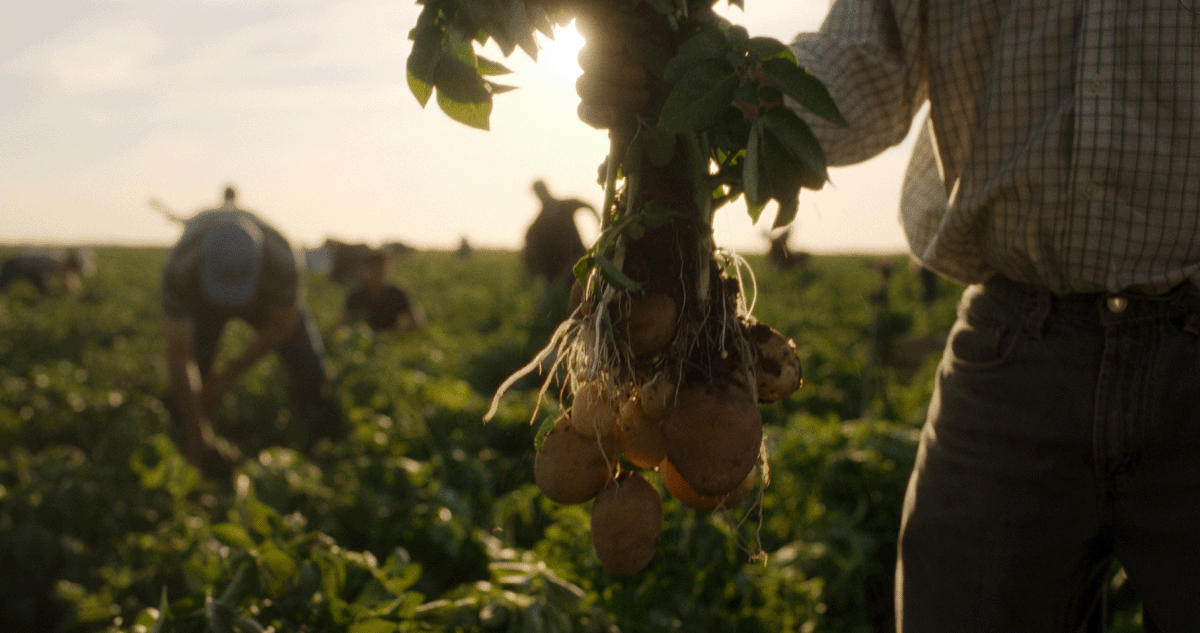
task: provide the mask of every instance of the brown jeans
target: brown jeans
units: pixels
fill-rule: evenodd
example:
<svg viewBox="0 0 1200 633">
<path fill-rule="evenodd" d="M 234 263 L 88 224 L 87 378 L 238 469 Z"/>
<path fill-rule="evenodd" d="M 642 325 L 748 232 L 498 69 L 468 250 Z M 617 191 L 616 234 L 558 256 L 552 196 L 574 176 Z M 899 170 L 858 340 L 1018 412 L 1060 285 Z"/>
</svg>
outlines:
<svg viewBox="0 0 1200 633">
<path fill-rule="evenodd" d="M 942 361 L 904 506 L 897 573 L 897 629 L 902 633 L 1075 633 L 1103 631 L 1103 591 L 1112 560 L 1120 561 L 1143 604 L 1147 632 L 1200 632 L 1200 295 L 1182 290 L 1162 297 L 1061 296 L 998 278 L 965 291 Z"/>
</svg>

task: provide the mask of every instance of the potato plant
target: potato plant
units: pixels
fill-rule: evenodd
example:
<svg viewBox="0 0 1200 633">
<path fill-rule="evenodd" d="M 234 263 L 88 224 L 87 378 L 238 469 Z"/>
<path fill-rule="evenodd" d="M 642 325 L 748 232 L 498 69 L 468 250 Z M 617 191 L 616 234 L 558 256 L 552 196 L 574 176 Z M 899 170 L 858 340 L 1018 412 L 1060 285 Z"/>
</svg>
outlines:
<svg viewBox="0 0 1200 633">
<path fill-rule="evenodd" d="M 486 128 L 493 96 L 508 89 L 490 78 L 505 71 L 500 64 L 477 55 L 473 44 L 495 41 L 506 56 L 519 47 L 536 60 L 536 32 L 553 35 L 553 25 L 575 18 L 587 36 L 612 38 L 620 50 L 648 71 L 649 105 L 610 129 L 610 149 L 602 167 L 604 192 L 599 238 L 576 266 L 570 316 L 558 327 L 549 343 L 513 381 L 552 361 L 542 389 L 549 390 L 564 372 L 564 416 L 538 451 L 544 469 L 537 481 L 551 498 L 586 501 L 621 481 L 614 442 L 633 465 L 676 473 L 674 490 L 699 498 L 697 507 L 716 507 L 767 467 L 759 405 L 787 398 L 802 382 L 795 341 L 755 319 L 745 280 L 753 275 L 744 259 L 717 248 L 713 240 L 713 216 L 722 205 L 743 196 L 755 221 L 770 201 L 777 205 L 774 227 L 787 226 L 795 216 L 800 188 L 820 188 L 826 180 L 825 158 L 808 125 L 783 103 L 785 97 L 834 122 L 844 123 L 824 87 L 800 66 L 788 48 L 772 38 L 756 37 L 714 15 L 711 0 L 567 2 L 527 0 L 430 0 L 410 35 L 414 45 L 407 64 L 409 85 L 422 105 L 435 93 L 444 112 L 469 125 Z M 577 472 L 589 473 L 574 491 L 555 479 Z M 594 449 L 561 440 L 569 430 L 596 444 Z M 601 478 L 589 464 L 607 465 L 611 475 Z"/>
</svg>

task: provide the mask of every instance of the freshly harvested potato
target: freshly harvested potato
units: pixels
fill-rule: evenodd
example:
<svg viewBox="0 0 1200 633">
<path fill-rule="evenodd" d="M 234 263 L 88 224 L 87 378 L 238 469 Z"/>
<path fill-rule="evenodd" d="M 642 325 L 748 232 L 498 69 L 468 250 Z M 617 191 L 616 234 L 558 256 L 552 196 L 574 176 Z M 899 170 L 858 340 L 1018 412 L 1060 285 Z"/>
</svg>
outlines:
<svg viewBox="0 0 1200 633">
<path fill-rule="evenodd" d="M 612 478 L 619 452 L 616 438 L 610 435 L 587 439 L 575 431 L 565 416 L 556 421 L 555 428 L 544 439 L 541 447 L 535 456 L 534 465 L 535 482 L 541 492 L 552 501 L 563 504 L 574 504 L 583 503 L 595 497 Z"/>
<path fill-rule="evenodd" d="M 605 487 L 596 498 L 591 510 L 591 527 L 594 549 L 598 558 L 607 571 L 615 576 L 628 576 L 645 568 L 653 557 L 659 541 L 663 519 L 661 498 L 656 488 L 640 473 L 627 470 Z"/>
<path fill-rule="evenodd" d="M 786 337 L 778 331 L 762 323 L 757 323 L 747 328 L 747 338 L 754 347 L 756 354 L 755 374 L 759 403 L 772 403 L 788 397 L 803 384 L 801 365 L 796 352 L 797 348 L 794 340 Z"/>
<path fill-rule="evenodd" d="M 571 411 L 571 420 L 576 432 L 588 439 L 613 433 L 616 427 L 622 403 L 616 396 L 600 383 L 588 381 L 576 386 Z"/>
<path fill-rule="evenodd" d="M 653 468 L 666 458 L 665 442 L 660 419 L 655 419 L 646 415 L 638 399 L 630 399 L 622 408 L 617 434 L 618 443 L 622 454 L 633 464 L 641 468 Z"/>
<path fill-rule="evenodd" d="M 697 493 L 683 478 L 669 460 L 663 460 L 659 468 L 665 486 L 669 492 L 683 503 L 695 509 L 705 512 L 712 512 L 722 508 L 731 508 L 743 502 L 753 489 L 758 477 L 758 470 L 756 466 L 742 483 L 734 491 L 722 496 L 707 496 Z"/>
<path fill-rule="evenodd" d="M 718 380 L 713 382 L 685 385 L 679 392 L 674 405 L 667 412 L 662 422 L 668 459 L 696 492 L 704 496 L 723 496 L 735 490 L 745 479 L 757 463 L 763 436 L 761 416 L 758 407 L 746 389 L 732 380 Z"/>
<path fill-rule="evenodd" d="M 636 357 L 651 356 L 665 350 L 672 342 L 678 329 L 678 308 L 675 300 L 668 295 L 651 293 L 645 295 L 629 297 L 628 303 L 616 311 L 613 320 L 614 330 L 627 341 L 630 352 Z"/>
</svg>

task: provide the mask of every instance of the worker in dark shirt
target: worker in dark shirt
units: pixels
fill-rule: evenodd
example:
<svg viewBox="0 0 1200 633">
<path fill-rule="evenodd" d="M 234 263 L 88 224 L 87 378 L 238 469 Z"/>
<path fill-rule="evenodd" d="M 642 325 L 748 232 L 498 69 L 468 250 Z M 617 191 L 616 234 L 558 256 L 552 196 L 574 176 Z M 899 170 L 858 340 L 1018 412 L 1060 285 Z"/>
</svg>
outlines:
<svg viewBox="0 0 1200 633">
<path fill-rule="evenodd" d="M 422 327 L 424 318 L 419 308 L 404 289 L 388 280 L 390 257 L 382 250 L 371 250 L 362 257 L 358 267 L 359 285 L 347 296 L 344 307 L 344 323 L 363 321 L 375 331 L 411 331 Z"/>
</svg>

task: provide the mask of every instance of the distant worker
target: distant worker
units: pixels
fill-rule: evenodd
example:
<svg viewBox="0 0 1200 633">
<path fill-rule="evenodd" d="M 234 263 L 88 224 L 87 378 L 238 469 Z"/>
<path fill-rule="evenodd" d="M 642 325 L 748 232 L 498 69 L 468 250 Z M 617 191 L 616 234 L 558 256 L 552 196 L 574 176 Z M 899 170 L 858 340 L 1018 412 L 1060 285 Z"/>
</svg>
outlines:
<svg viewBox="0 0 1200 633">
<path fill-rule="evenodd" d="M 335 282 L 351 288 L 359 282 L 358 273 L 359 263 L 364 255 L 371 249 L 368 245 L 361 243 L 349 243 L 330 238 L 325 241 L 324 247 L 329 251 L 330 261 L 329 278 Z"/>
<path fill-rule="evenodd" d="M 767 261 L 780 270 L 803 269 L 806 265 L 810 256 L 807 252 L 792 253 L 788 245 L 791 227 L 788 227 L 772 237 L 768 232 L 769 247 L 766 255 Z"/>
<path fill-rule="evenodd" d="M 459 246 L 455 254 L 461 259 L 470 259 L 473 255 L 474 250 L 466 236 L 462 236 L 460 240 Z"/>
<path fill-rule="evenodd" d="M 538 215 L 527 230 L 522 255 L 528 270 L 536 277 L 544 280 L 550 287 L 569 284 L 572 279 L 572 267 L 586 252 L 575 222 L 575 212 L 584 208 L 596 212 L 590 204 L 574 198 L 560 200 L 551 195 L 542 179 L 533 183 L 532 188 L 540 200 L 542 207 Z"/>
<path fill-rule="evenodd" d="M 348 323 L 359 321 L 366 322 L 374 331 L 411 331 L 421 328 L 424 320 L 420 308 L 403 288 L 388 280 L 391 258 L 387 252 L 372 249 L 363 255 L 358 265 L 357 276 L 361 283 L 346 297 L 343 320 Z"/>
<path fill-rule="evenodd" d="M 0 291 L 7 290 L 10 284 L 19 280 L 23 280 L 33 286 L 39 293 L 46 294 L 50 291 L 53 279 L 60 279 L 67 293 L 77 297 L 82 291 L 81 275 L 83 264 L 77 251 L 71 250 L 62 255 L 50 252 L 25 252 L 10 256 L 0 266 Z"/>
<path fill-rule="evenodd" d="M 307 435 L 306 444 L 322 437 L 338 438 L 343 432 L 341 416 L 331 396 L 323 360 L 323 347 L 311 318 L 304 309 L 301 285 L 303 265 L 282 234 L 249 212 L 236 207 L 236 190 L 228 187 L 220 208 L 201 212 L 187 222 L 182 236 L 167 256 L 162 282 L 163 323 L 169 379 L 178 414 L 183 425 L 183 450 L 188 460 L 198 466 L 210 465 L 224 443 L 214 434 L 209 417 L 241 376 L 270 352 L 276 352 L 289 374 L 295 408 Z M 256 330 L 257 336 L 218 372 L 213 369 L 223 329 L 232 317 L 243 320 Z"/>
</svg>

